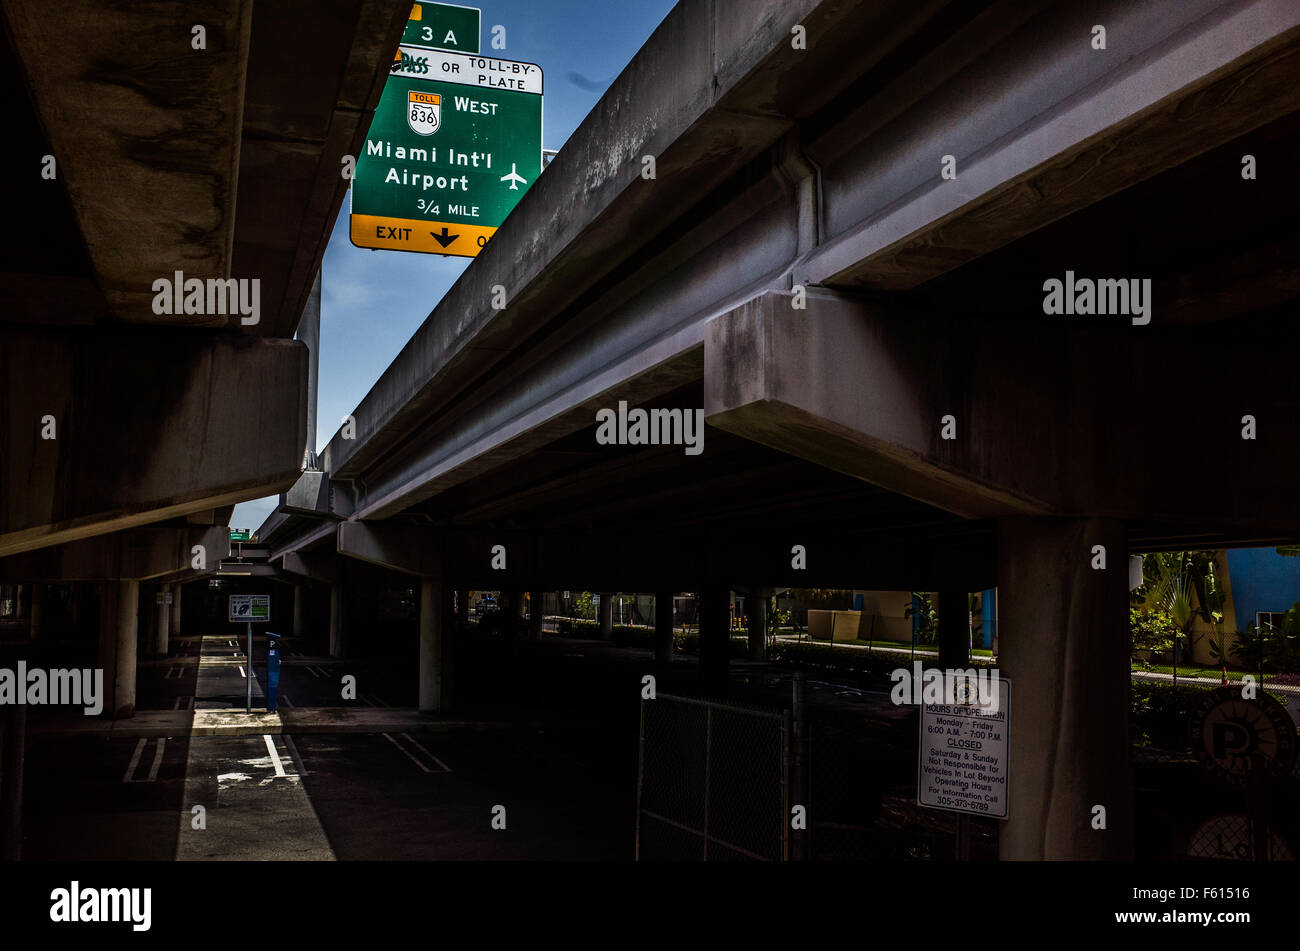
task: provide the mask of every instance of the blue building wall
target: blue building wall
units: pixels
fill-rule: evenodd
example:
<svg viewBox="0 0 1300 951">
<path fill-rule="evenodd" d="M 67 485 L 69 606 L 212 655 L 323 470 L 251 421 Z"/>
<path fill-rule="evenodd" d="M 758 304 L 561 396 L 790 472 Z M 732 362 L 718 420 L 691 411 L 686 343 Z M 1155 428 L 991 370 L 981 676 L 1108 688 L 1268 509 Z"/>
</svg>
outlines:
<svg viewBox="0 0 1300 951">
<path fill-rule="evenodd" d="M 983 591 L 980 598 L 981 612 L 981 622 L 979 637 L 975 639 L 974 647 L 986 649 L 990 649 L 996 632 L 996 609 L 995 589 L 990 588 Z"/>
<path fill-rule="evenodd" d="M 1231 588 L 1238 629 L 1244 630 L 1255 621 L 1256 613 L 1261 611 L 1286 612 L 1300 597 L 1300 557 L 1283 557 L 1271 548 L 1229 549 L 1226 554 Z"/>
</svg>

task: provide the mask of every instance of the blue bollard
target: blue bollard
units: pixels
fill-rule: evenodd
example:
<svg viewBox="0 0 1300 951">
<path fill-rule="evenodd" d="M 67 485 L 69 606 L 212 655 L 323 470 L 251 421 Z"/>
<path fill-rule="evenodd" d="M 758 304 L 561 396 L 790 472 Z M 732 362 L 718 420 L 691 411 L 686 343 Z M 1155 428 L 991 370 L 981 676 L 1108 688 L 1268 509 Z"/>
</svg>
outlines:
<svg viewBox="0 0 1300 951">
<path fill-rule="evenodd" d="M 278 641 L 281 635 L 267 632 L 267 675 L 266 708 L 268 712 L 275 712 L 278 706 L 277 701 L 278 684 L 280 673 L 280 658 Z"/>
</svg>

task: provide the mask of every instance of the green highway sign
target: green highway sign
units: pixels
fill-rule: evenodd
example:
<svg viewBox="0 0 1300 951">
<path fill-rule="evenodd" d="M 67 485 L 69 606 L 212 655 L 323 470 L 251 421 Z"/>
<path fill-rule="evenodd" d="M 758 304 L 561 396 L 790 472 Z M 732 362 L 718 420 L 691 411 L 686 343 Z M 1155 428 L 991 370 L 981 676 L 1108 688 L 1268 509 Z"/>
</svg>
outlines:
<svg viewBox="0 0 1300 951">
<path fill-rule="evenodd" d="M 404 45 L 398 50 L 356 168 L 351 191 L 350 237 L 354 245 L 368 248 L 475 257 L 542 171 L 541 147 L 543 75 L 538 65 Z"/>
<path fill-rule="evenodd" d="M 481 11 L 476 8 L 440 3 L 415 3 L 413 7 L 401 41 L 403 45 L 442 49 L 468 53 L 480 52 Z"/>
<path fill-rule="evenodd" d="M 249 541 L 251 537 L 251 531 L 247 529 L 230 529 L 230 541 Z"/>
</svg>

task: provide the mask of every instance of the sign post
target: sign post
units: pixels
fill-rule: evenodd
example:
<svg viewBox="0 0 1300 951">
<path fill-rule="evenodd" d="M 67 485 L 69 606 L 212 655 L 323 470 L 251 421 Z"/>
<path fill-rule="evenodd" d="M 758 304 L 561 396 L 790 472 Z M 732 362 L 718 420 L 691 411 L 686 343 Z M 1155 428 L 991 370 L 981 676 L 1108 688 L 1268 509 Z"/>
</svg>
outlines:
<svg viewBox="0 0 1300 951">
<path fill-rule="evenodd" d="M 231 594 L 229 598 L 229 620 L 233 622 L 244 621 L 247 625 L 247 670 L 246 693 L 246 713 L 251 714 L 251 698 L 253 675 L 253 658 L 252 627 L 253 623 L 266 623 L 270 621 L 270 602 L 269 595 L 241 595 Z"/>
<path fill-rule="evenodd" d="M 539 65 L 405 45 L 399 48 L 357 164 L 351 191 L 350 239 L 357 247 L 476 257 L 542 170 L 541 148 L 543 75 Z"/>
</svg>

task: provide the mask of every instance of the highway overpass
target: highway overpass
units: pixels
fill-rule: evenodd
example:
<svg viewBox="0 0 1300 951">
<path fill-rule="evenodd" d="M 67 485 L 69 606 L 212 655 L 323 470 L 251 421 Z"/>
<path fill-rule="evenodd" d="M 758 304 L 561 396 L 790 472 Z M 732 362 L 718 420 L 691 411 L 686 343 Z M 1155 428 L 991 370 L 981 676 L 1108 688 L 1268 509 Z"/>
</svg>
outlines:
<svg viewBox="0 0 1300 951">
<path fill-rule="evenodd" d="M 1127 554 L 1143 550 L 1275 543 L 1300 536 L 1294 479 L 1300 423 L 1294 387 L 1297 187 L 1290 166 L 1300 139 L 1300 8 L 1285 0 L 1191 0 L 1176 5 L 997 3 L 682 0 L 618 78 L 487 246 L 427 319 L 259 533 L 274 565 L 293 577 L 331 586 L 331 649 L 347 652 L 346 591 L 377 569 L 420 580 L 420 707 L 442 710 L 452 667 L 442 635 L 454 589 L 553 590 L 701 591 L 703 673 L 716 686 L 727 668 L 727 591 L 741 587 L 826 586 L 941 591 L 941 600 L 997 585 L 1002 674 L 1016 683 L 1011 807 L 1000 845 L 1006 858 L 1113 858 L 1131 855 L 1127 728 Z M 702 453 L 676 445 L 605 445 L 598 414 L 620 407 L 704 412 Z M 1071 296 L 1067 313 L 1049 299 L 1053 279 Z M 1096 803 L 1109 807 L 1106 831 L 1088 824 Z"/>
<path fill-rule="evenodd" d="M 214 569 L 228 553 L 228 519 L 234 503 L 284 490 L 295 482 L 313 445 L 320 260 L 348 186 L 339 164 L 364 138 L 411 4 L 389 0 L 355 0 L 314 6 L 229 0 L 208 4 L 107 5 L 77 0 L 60 5 L 4 0 L 0 83 L 10 144 L 0 159 L 9 190 L 9 226 L 0 237 L 0 581 L 24 583 L 37 616 L 44 582 L 85 582 L 99 586 L 100 664 L 111 674 L 113 715 L 132 715 L 140 583 L 165 587 Z M 180 298 L 188 280 L 234 282 L 241 298 Z M 165 650 L 171 621 L 163 619 L 152 647 Z M 159 280 L 169 284 L 179 309 L 158 293 Z"/>
</svg>

